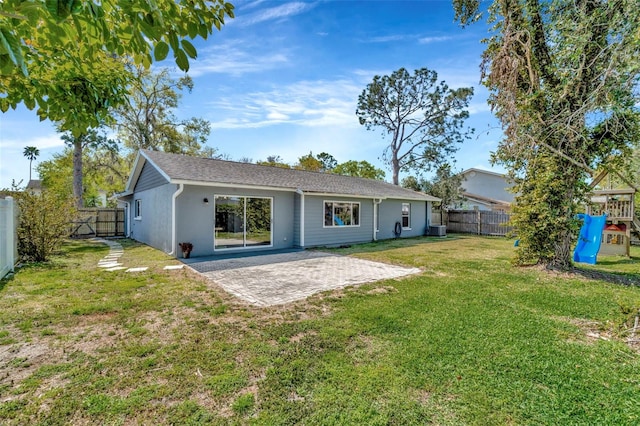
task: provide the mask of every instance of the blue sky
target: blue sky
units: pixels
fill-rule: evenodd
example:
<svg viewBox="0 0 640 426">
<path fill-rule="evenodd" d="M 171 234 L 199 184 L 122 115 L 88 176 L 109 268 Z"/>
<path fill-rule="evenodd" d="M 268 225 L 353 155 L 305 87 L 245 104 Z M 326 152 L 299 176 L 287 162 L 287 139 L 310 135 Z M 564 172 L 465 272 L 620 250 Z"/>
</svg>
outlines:
<svg viewBox="0 0 640 426">
<path fill-rule="evenodd" d="M 340 162 L 351 160 L 366 160 L 383 169 L 390 181 L 391 172 L 381 159 L 386 143 L 381 131 L 368 131 L 359 124 L 355 113 L 358 96 L 375 75 L 387 75 L 402 67 L 411 71 L 424 67 L 437 71 L 438 77 L 452 87 L 474 86 L 475 93 L 469 108 L 471 116 L 467 123 L 476 129 L 476 136 L 462 144 L 456 156 L 458 170 L 476 167 L 502 172 L 489 164 L 490 152 L 496 149 L 502 133 L 486 102 L 488 92 L 479 85 L 479 64 L 483 46 L 479 40 L 487 36 L 487 27 L 482 22 L 463 29 L 454 21 L 451 1 L 231 1 L 236 7 L 236 17 L 207 40 L 197 42 L 198 55 L 189 72 L 195 83 L 194 92 L 184 94 L 178 114 L 182 117 L 201 117 L 210 121 L 212 129 L 208 144 L 233 159 L 247 157 L 256 161 L 277 154 L 287 162 L 294 163 L 300 156 L 310 153 L 329 152 Z M 30 162 L 21 154 L 25 146 L 37 146 L 42 154 L 35 163 L 49 159 L 65 148 L 51 123 L 39 121 L 34 111 L 22 107 L 0 115 L 0 188 L 10 187 L 12 179 L 28 181 Z M 169 62 L 155 66 L 172 66 Z"/>
</svg>

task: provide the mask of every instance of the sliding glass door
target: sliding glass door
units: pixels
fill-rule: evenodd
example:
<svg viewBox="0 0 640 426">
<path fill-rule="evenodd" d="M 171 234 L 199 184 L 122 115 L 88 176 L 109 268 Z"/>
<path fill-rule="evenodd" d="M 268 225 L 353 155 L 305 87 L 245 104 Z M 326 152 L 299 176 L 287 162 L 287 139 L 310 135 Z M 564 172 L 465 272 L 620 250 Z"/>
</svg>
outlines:
<svg viewBox="0 0 640 426">
<path fill-rule="evenodd" d="M 225 249 L 272 245 L 272 198 L 260 197 L 226 196 L 215 196 L 214 249 Z"/>
</svg>

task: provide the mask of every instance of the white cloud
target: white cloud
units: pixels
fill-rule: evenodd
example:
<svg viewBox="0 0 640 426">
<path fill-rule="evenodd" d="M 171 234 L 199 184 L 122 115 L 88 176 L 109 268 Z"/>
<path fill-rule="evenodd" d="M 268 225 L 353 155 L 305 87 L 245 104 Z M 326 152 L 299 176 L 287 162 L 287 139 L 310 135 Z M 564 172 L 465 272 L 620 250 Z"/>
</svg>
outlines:
<svg viewBox="0 0 640 426">
<path fill-rule="evenodd" d="M 361 69 L 357 69 L 352 72 L 357 78 L 358 76 L 359 81 L 363 82 L 365 85 L 371 82 L 376 75 L 382 76 L 386 75 L 390 75 L 394 70 L 389 69 L 369 70 Z M 364 86 L 361 88 L 364 89 Z"/>
<path fill-rule="evenodd" d="M 476 114 L 488 112 L 491 112 L 491 108 L 489 104 L 486 102 L 472 102 L 467 109 L 471 115 Z"/>
<path fill-rule="evenodd" d="M 407 37 L 406 35 L 402 35 L 398 34 L 400 35 L 393 35 L 383 36 L 373 37 L 367 40 L 366 41 L 366 42 L 375 43 L 384 43 L 396 41 L 400 41 L 406 39 Z"/>
<path fill-rule="evenodd" d="M 262 72 L 266 70 L 275 69 L 283 66 L 289 64 L 289 57 L 286 51 L 277 52 L 269 55 L 258 56 L 241 50 L 230 48 L 228 45 L 216 47 L 205 51 L 203 57 L 194 62 L 189 72 L 191 76 L 196 77 L 213 73 L 220 74 L 241 75 L 249 73 Z"/>
<path fill-rule="evenodd" d="M 305 12 L 315 6 L 313 4 L 298 2 L 290 2 L 275 7 L 264 9 L 249 15 L 244 16 L 240 14 L 236 14 L 236 19 L 231 22 L 236 22 L 240 25 L 247 26 L 256 24 L 267 21 L 271 21 L 288 18 Z M 249 6 L 254 6 L 253 4 Z"/>
<path fill-rule="evenodd" d="M 268 119 L 272 121 L 285 121 L 289 119 L 289 116 L 280 112 L 273 110 L 275 111 L 271 111 L 267 116 L 267 120 Z"/>
<path fill-rule="evenodd" d="M 224 128 L 261 127 L 285 123 L 293 124 L 310 127 L 327 126 L 357 126 L 357 121 L 355 117 L 355 109 L 358 95 L 361 89 L 359 85 L 347 80 L 327 81 L 303 81 L 275 88 L 269 91 L 254 92 L 230 98 L 221 98 L 209 103 L 214 110 L 212 117 L 224 117 L 211 120 L 212 128 Z"/>
<path fill-rule="evenodd" d="M 25 186 L 29 179 L 29 160 L 23 156 L 23 151 L 26 146 L 34 146 L 39 149 L 40 154 L 32 164 L 33 168 L 32 178 L 37 179 L 38 175 L 35 169 L 37 165 L 43 161 L 49 160 L 54 153 L 58 151 L 64 146 L 64 142 L 60 139 L 60 135 L 55 133 L 38 136 L 20 138 L 13 135 L 5 138 L 5 132 L 6 128 L 3 128 L 0 144 L 0 173 L 0 188 L 9 188 L 14 179 L 16 183 L 21 181 Z"/>
<path fill-rule="evenodd" d="M 262 4 L 266 2 L 266 0 L 258 0 L 242 5 L 242 9 L 251 9 L 257 7 Z"/>
<path fill-rule="evenodd" d="M 371 43 L 384 43 L 400 41 L 407 40 L 413 41 L 417 40 L 418 44 L 428 44 L 447 41 L 454 38 L 450 36 L 429 36 L 421 37 L 417 35 L 413 34 L 389 34 L 391 35 L 380 36 L 376 36 L 363 40 L 364 42 Z"/>
<path fill-rule="evenodd" d="M 33 146 L 42 151 L 43 150 L 64 146 L 64 142 L 60 139 L 60 134 L 53 134 L 34 137 L 26 139 L 11 138 L 13 139 L 3 138 L 0 142 L 0 148 L 3 150 L 18 150 L 22 151 L 26 146 Z"/>
<path fill-rule="evenodd" d="M 447 41 L 452 39 L 452 37 L 448 36 L 427 36 L 429 37 L 425 37 L 419 38 L 418 42 L 421 44 L 428 44 L 438 42 Z"/>
</svg>

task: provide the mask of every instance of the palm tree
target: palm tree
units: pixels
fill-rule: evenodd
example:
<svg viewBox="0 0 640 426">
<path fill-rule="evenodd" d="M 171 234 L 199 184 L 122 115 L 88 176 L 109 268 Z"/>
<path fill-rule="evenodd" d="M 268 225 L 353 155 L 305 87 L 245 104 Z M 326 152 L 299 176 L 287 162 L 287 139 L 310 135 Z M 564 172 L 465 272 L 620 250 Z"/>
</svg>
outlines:
<svg viewBox="0 0 640 426">
<path fill-rule="evenodd" d="M 31 180 L 32 165 L 32 161 L 36 159 L 39 155 L 40 153 L 38 148 L 36 147 L 30 146 L 26 146 L 23 151 L 23 155 L 30 160 L 29 176 L 29 180 Z"/>
</svg>

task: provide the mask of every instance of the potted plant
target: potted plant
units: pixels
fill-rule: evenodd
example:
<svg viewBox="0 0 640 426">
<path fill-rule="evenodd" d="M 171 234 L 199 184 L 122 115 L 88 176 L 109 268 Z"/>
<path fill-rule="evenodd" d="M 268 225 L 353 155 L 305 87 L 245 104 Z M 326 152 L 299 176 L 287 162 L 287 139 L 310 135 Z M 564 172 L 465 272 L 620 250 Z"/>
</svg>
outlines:
<svg viewBox="0 0 640 426">
<path fill-rule="evenodd" d="M 190 254 L 193 249 L 193 244 L 192 244 L 188 242 L 183 242 L 185 243 L 179 243 L 179 245 L 181 249 L 183 254 L 183 258 L 189 258 L 190 256 Z"/>
</svg>

